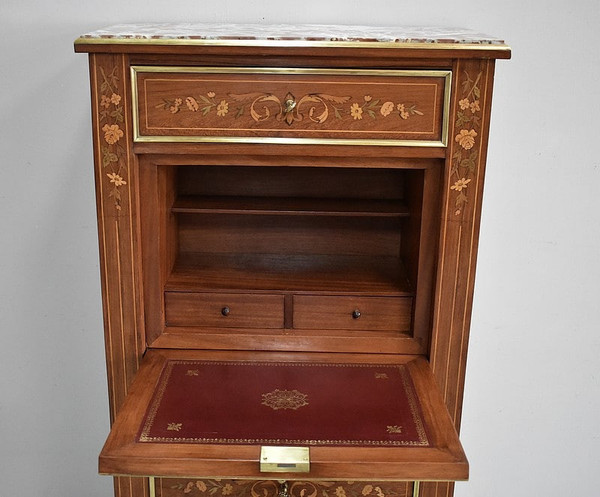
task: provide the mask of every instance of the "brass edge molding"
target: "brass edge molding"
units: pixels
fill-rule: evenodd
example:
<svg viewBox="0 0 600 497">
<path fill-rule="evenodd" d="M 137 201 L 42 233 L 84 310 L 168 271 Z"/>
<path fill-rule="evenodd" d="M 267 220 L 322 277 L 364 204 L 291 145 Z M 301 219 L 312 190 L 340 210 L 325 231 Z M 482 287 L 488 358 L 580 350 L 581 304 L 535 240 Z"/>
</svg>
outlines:
<svg viewBox="0 0 600 497">
<path fill-rule="evenodd" d="M 137 72 L 139 68 L 138 66 L 130 66 L 131 101 L 132 125 L 133 143 L 140 142 L 139 127 L 139 104 L 137 86 Z"/>
<path fill-rule="evenodd" d="M 450 114 L 451 89 L 452 85 L 452 72 L 448 70 L 445 76 L 444 91 L 444 99 L 442 113 L 443 111 L 442 122 L 442 131 L 441 129 L 442 137 L 441 135 L 443 147 L 447 147 L 448 141 Z"/>
<path fill-rule="evenodd" d="M 253 137 L 208 137 L 186 136 L 140 136 L 136 133 L 134 137 L 134 142 L 139 143 L 241 143 L 264 144 L 303 145 L 341 145 L 364 146 L 393 146 L 416 147 L 438 147 L 442 148 L 446 147 L 446 141 L 385 140 L 379 139 L 366 140 L 352 139 L 300 138 Z"/>
<path fill-rule="evenodd" d="M 296 74 L 351 75 L 396 76 L 435 77 L 444 77 L 451 73 L 451 70 L 423 69 L 360 69 L 316 68 L 272 67 L 241 67 L 195 66 L 154 66 L 134 65 L 130 67 L 134 72 L 167 73 L 190 73 L 243 74 Z"/>
<path fill-rule="evenodd" d="M 139 37 L 123 38 L 114 37 L 110 38 L 106 37 L 91 38 L 85 37 L 80 37 L 75 40 L 74 45 L 142 45 L 165 46 L 209 46 L 242 47 L 309 48 L 313 47 L 320 48 L 350 48 L 405 49 L 413 50 L 417 49 L 434 50 L 461 50 L 511 52 L 511 47 L 505 44 L 476 43 L 400 42 L 354 41 L 329 41 L 291 40 L 256 40 L 241 39 L 237 40 L 213 39 L 167 38 L 143 38 Z"/>
<path fill-rule="evenodd" d="M 413 486 L 413 492 L 412 497 L 419 497 L 420 487 L 420 481 L 414 481 Z M 152 494 L 150 497 L 154 497 Z"/>
<path fill-rule="evenodd" d="M 149 488 L 149 497 L 156 497 L 155 481 L 155 477 L 154 476 L 150 476 L 149 478 L 148 476 Z M 414 495 L 414 490 L 413 492 L 413 497 Z"/>
<path fill-rule="evenodd" d="M 452 70 L 382 70 L 360 69 L 338 69 L 262 67 L 221 67 L 145 66 L 135 65 L 130 67 L 132 91 L 133 139 L 134 143 L 238 143 L 300 145 L 333 145 L 415 147 L 447 147 L 448 139 L 451 92 Z M 308 138 L 261 137 L 211 136 L 179 136 L 139 135 L 139 103 L 137 81 L 138 72 L 153 73 L 161 73 L 238 74 L 269 74 L 340 75 L 365 76 L 430 77 L 444 77 L 444 93 L 442 109 L 442 119 L 441 140 L 418 140 L 364 139 Z"/>
</svg>

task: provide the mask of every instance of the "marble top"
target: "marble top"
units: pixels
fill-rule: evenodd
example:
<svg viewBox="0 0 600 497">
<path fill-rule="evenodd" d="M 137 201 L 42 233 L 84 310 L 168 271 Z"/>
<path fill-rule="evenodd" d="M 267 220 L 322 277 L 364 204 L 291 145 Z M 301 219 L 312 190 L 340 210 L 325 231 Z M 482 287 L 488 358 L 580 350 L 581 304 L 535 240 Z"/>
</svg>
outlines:
<svg viewBox="0 0 600 497">
<path fill-rule="evenodd" d="M 420 43 L 434 44 L 505 45 L 503 40 L 465 29 L 430 27 L 386 27 L 307 24 L 305 25 L 227 24 L 182 23 L 157 23 L 153 24 L 126 24 L 116 25 L 84 34 L 77 41 L 82 43 L 89 42 L 94 43 L 142 42 L 146 41 L 158 43 L 170 40 L 186 40 L 202 42 L 236 41 L 254 43 L 279 41 L 292 43 L 337 42 L 389 43 L 407 44 Z"/>
</svg>

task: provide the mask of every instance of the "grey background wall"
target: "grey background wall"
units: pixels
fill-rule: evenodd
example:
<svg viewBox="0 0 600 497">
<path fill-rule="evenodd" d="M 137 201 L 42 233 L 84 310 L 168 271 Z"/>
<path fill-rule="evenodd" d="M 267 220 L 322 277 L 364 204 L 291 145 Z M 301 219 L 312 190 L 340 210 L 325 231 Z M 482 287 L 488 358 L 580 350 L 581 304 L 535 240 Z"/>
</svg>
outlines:
<svg viewBox="0 0 600 497">
<path fill-rule="evenodd" d="M 155 0 L 84 2 L 80 0 L 1 0 L 0 15 L 0 496 L 110 496 L 111 478 L 96 476 L 96 457 L 108 429 L 93 182 L 87 61 L 84 55 L 73 55 L 72 42 L 78 34 L 109 24 L 141 21 L 268 22 L 464 26 L 506 38 L 514 48 L 513 60 L 498 63 L 463 422 L 462 439 L 471 463 L 471 482 L 457 484 L 457 497 L 598 495 L 600 484 L 600 367 L 600 155 L 598 151 L 600 124 L 600 34 L 600 5 L 597 0 L 547 1 L 501 0 L 408 1 L 370 0 L 300 1 L 237 0 L 160 2 Z"/>
</svg>

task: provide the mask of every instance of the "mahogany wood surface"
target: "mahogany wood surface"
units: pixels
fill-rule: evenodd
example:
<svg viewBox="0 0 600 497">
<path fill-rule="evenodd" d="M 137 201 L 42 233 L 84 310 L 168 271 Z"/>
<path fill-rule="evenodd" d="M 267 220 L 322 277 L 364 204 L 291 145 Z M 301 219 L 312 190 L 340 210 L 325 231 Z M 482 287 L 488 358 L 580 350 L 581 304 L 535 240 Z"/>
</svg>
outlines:
<svg viewBox="0 0 600 497">
<path fill-rule="evenodd" d="M 284 300 L 283 295 L 214 293 L 166 292 L 165 296 L 166 318 L 166 326 L 190 326 L 236 328 L 284 328 Z"/>
<path fill-rule="evenodd" d="M 402 200 L 405 192 L 404 185 L 409 177 L 419 174 L 413 170 L 432 168 L 436 162 L 429 160 L 380 161 L 383 167 L 375 169 L 365 167 L 364 159 L 359 161 L 333 156 L 316 161 L 305 158 L 291 158 L 286 155 L 277 157 L 251 156 L 239 157 L 232 155 L 221 157 L 212 157 L 202 154 L 194 156 L 163 158 L 154 158 L 157 165 L 178 165 L 177 172 L 177 190 L 180 196 L 211 196 L 236 198 L 240 201 L 254 197 L 273 202 L 272 209 L 285 208 L 287 202 L 316 202 L 316 206 L 328 201 L 332 207 L 335 200 L 349 202 L 354 201 L 365 210 L 371 200 L 375 205 L 386 200 Z"/>
<path fill-rule="evenodd" d="M 347 296 L 313 295 L 295 295 L 293 301 L 294 310 L 293 319 L 293 327 L 299 329 L 341 329 L 364 330 L 384 330 L 404 332 L 410 331 L 412 303 L 412 298 L 403 298 Z"/>
<path fill-rule="evenodd" d="M 217 212 L 209 215 L 199 216 L 181 213 L 178 217 L 180 253 L 185 254 L 195 253 L 250 254 L 335 255 L 368 255 L 390 257 L 398 254 L 402 236 L 399 219 L 386 217 L 310 216 L 290 216 L 272 215 L 268 216 L 224 215 Z"/>
<path fill-rule="evenodd" d="M 398 257 L 379 255 L 293 254 L 289 255 L 284 253 L 274 254 L 251 253 L 247 254 L 195 253 L 181 255 L 165 285 L 165 290 L 176 291 L 209 290 L 221 291 L 228 290 L 253 290 L 259 292 L 329 293 L 391 295 L 405 296 L 414 294 L 402 263 Z"/>
<path fill-rule="evenodd" d="M 368 167 L 372 168 L 395 167 L 403 167 L 402 159 L 415 159 L 415 164 L 421 159 L 446 158 L 446 149 L 442 147 L 427 147 L 372 145 L 324 145 L 314 146 L 294 144 L 272 144 L 268 148 L 261 144 L 247 143 L 232 143 L 227 145 L 227 150 L 231 153 L 229 161 L 241 164 L 264 164 L 264 159 L 271 158 L 271 164 L 280 166 L 282 162 L 281 158 L 285 156 L 285 164 L 311 167 L 311 162 L 317 167 L 324 163 L 329 167 L 347 167 L 342 165 L 342 160 L 351 167 L 365 167 L 364 159 L 368 158 L 370 163 Z M 208 143 L 167 143 L 137 142 L 132 145 L 135 154 L 147 154 L 154 157 L 158 154 L 162 163 L 176 163 L 179 156 L 202 154 L 205 158 L 205 164 L 212 160 L 222 164 L 223 145 Z"/>
<path fill-rule="evenodd" d="M 406 333 L 391 331 L 312 329 L 294 329 L 287 327 L 282 330 L 274 329 L 225 328 L 175 327 L 166 326 L 154 341 L 149 343 L 151 348 L 214 350 L 304 351 L 316 352 L 320 351 L 342 353 L 373 353 L 422 354 L 424 349 L 421 340 Z M 285 308 L 293 312 L 293 306 L 289 305 Z M 291 318 L 286 325 L 291 326 Z"/>
<path fill-rule="evenodd" d="M 192 196 L 180 196 L 175 202 L 171 210 L 176 213 L 204 214 L 215 213 L 225 214 L 276 215 L 289 216 L 294 215 L 364 217 L 406 217 L 410 214 L 405 204 L 400 201 L 386 200 L 378 200 L 362 201 L 355 199 L 340 199 L 287 198 L 267 199 L 260 197 Z"/>
<path fill-rule="evenodd" d="M 101 471 L 122 476 L 115 479 L 116 497 L 148 496 L 147 481 L 129 475 L 270 479 L 258 472 L 256 448 L 246 446 L 160 447 L 137 447 L 131 437 L 154 388 L 161 362 L 167 357 L 199 357 L 217 360 L 306 360 L 408 363 L 427 422 L 431 425 L 435 447 L 409 449 L 317 447 L 310 480 L 422 480 L 419 497 L 452 497 L 453 483 L 441 480 L 466 479 L 469 468 L 456 434 L 460 424 L 488 134 L 495 58 L 510 58 L 510 50 L 456 47 L 374 49 L 354 46 L 322 47 L 147 45 L 76 44 L 76 51 L 90 52 L 94 152 L 107 368 L 112 430 L 101 457 Z M 453 71 L 447 147 L 238 143 L 133 143 L 130 69 L 131 65 L 377 69 L 437 69 Z M 335 329 L 339 318 L 328 315 L 329 300 L 372 299 L 382 302 L 406 302 L 412 306 L 387 317 L 373 329 Z M 195 302 L 198 293 L 218 299 L 235 293 L 236 303 L 269 314 L 273 304 L 251 306 L 265 297 L 277 299 L 277 328 L 254 327 L 246 321 L 228 328 L 207 318 L 218 306 Z M 270 478 L 300 480 L 296 474 L 277 474 Z M 293 327 L 304 319 L 315 329 Z M 165 306 L 165 296 L 175 298 L 175 305 Z M 316 307 L 323 321 L 310 314 Z M 136 375 L 145 353 L 141 374 Z"/>
<path fill-rule="evenodd" d="M 335 66 L 341 63 L 358 64 L 365 60 L 364 64 L 369 64 L 368 60 L 372 58 L 390 60 L 397 64 L 406 59 L 409 64 L 430 59 L 440 60 L 481 58 L 486 59 L 509 59 L 511 55 L 510 49 L 501 50 L 480 48 L 475 50 L 460 45 L 450 48 L 392 48 L 388 49 L 370 48 L 362 48 L 354 46 L 322 47 L 273 47 L 231 46 L 145 45 L 117 44 L 104 45 L 80 43 L 74 46 L 76 52 L 99 53 L 169 55 L 208 55 L 242 57 L 256 57 L 257 53 L 269 57 L 280 57 L 289 59 L 293 57 L 305 57 L 311 60 L 315 57 L 326 57 L 328 61 L 327 66 Z"/>
<path fill-rule="evenodd" d="M 358 59 L 354 56 L 343 55 L 339 53 L 335 57 L 312 53 L 308 55 L 298 55 L 293 57 L 280 51 L 279 55 L 262 53 L 258 56 L 256 52 L 247 54 L 242 60 L 250 67 L 297 67 L 350 68 L 357 67 L 369 69 L 390 69 L 420 67 L 437 69 L 452 68 L 452 57 L 430 59 L 384 56 L 381 51 L 375 55 Z M 131 65 L 142 66 L 147 65 L 158 66 L 163 65 L 174 66 L 235 67 L 240 65 L 240 54 L 220 54 L 203 50 L 201 53 L 191 54 L 155 54 L 149 53 L 128 55 Z"/>
</svg>

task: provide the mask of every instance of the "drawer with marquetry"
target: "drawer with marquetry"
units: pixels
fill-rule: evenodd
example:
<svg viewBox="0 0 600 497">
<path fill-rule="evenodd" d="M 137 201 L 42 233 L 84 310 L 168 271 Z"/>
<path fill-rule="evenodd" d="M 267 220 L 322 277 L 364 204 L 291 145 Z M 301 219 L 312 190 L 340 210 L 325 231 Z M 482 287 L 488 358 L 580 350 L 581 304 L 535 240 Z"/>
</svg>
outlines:
<svg viewBox="0 0 600 497">
<path fill-rule="evenodd" d="M 180 478 L 151 478 L 149 484 L 156 497 L 203 497 L 207 496 L 222 497 L 387 497 L 412 497 L 418 495 L 418 483 L 408 482 L 389 482 L 315 481 L 244 480 L 222 479 Z"/>
<path fill-rule="evenodd" d="M 451 71 L 429 70 L 387 70 L 280 68 L 134 66 L 132 70 L 134 97 L 137 104 L 134 110 L 134 140 L 140 142 L 229 142 L 376 145 L 445 146 L 447 142 L 448 116 Z"/>
</svg>

